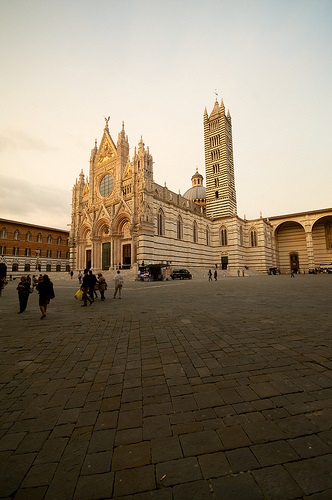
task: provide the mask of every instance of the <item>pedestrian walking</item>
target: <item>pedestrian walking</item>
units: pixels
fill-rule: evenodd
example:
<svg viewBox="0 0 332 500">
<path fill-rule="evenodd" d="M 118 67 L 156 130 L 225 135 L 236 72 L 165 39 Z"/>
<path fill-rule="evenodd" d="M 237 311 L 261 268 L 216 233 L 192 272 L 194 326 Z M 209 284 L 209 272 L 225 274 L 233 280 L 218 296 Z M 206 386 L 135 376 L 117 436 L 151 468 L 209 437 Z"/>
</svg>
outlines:
<svg viewBox="0 0 332 500">
<path fill-rule="evenodd" d="M 121 299 L 121 295 L 122 289 L 124 283 L 124 279 L 119 269 L 114 279 L 115 285 L 115 289 L 113 298 L 115 299 L 118 292 L 119 298 L 120 299 Z"/>
<path fill-rule="evenodd" d="M 3 277 L 1 277 L 0 280 L 0 296 L 1 298 L 2 291 L 5 287 L 7 285 L 7 281 L 5 276 Z"/>
<path fill-rule="evenodd" d="M 78 276 L 79 285 L 80 284 L 82 284 L 83 275 L 82 271 L 79 271 Z"/>
<path fill-rule="evenodd" d="M 90 305 L 94 302 L 93 301 L 89 296 L 88 294 L 89 290 L 90 279 L 89 278 L 89 273 L 87 269 L 85 269 L 84 272 L 81 288 L 83 292 L 83 296 L 82 297 L 83 303 L 82 307 L 87 306 L 87 302 L 89 301 Z"/>
<path fill-rule="evenodd" d="M 105 279 L 102 274 L 103 273 L 98 273 L 98 285 L 101 297 L 101 301 L 103 301 L 105 300 L 105 296 L 104 294 L 107 289 L 107 284 Z"/>
<path fill-rule="evenodd" d="M 46 313 L 48 305 L 49 304 L 51 299 L 55 298 L 53 284 L 50 280 L 48 275 L 45 274 L 42 281 L 37 284 L 36 288 L 39 293 L 39 305 L 42 315 L 40 319 L 44 319 L 46 317 Z"/>
<path fill-rule="evenodd" d="M 96 276 L 93 274 L 92 270 L 89 270 L 89 295 L 93 302 L 94 300 L 94 298 L 98 298 L 98 295 L 96 291 L 96 287 L 98 288 Z"/>
<path fill-rule="evenodd" d="M 217 272 L 217 268 L 214 272 L 214 280 L 217 281 L 218 273 Z"/>
<path fill-rule="evenodd" d="M 26 309 L 28 302 L 30 291 L 30 284 L 27 280 L 26 276 L 22 276 L 20 281 L 17 287 L 19 302 L 19 308 L 20 306 L 19 314 L 24 312 Z"/>
<path fill-rule="evenodd" d="M 212 281 L 212 273 L 211 269 L 209 269 L 208 274 L 208 281 Z"/>
</svg>

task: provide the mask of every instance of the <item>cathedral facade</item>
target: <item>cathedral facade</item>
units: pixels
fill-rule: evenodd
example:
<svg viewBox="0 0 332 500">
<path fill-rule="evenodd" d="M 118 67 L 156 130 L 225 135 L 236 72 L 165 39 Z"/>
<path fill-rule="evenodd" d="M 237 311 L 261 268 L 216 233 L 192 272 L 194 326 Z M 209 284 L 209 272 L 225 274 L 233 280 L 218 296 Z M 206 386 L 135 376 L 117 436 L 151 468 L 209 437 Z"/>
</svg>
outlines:
<svg viewBox="0 0 332 500">
<path fill-rule="evenodd" d="M 277 268 L 281 273 L 296 272 L 308 272 L 326 262 L 332 262 L 332 209 L 250 220 L 239 218 L 237 212 L 233 157 L 232 124 L 230 113 L 226 114 L 224 104 L 216 101 L 210 115 L 205 108 L 203 120 L 204 128 L 205 166 L 206 188 L 203 184 L 203 176 L 196 170 L 192 177 L 192 186 L 182 196 L 153 181 L 153 157 L 141 138 L 131 159 L 129 155 L 129 144 L 123 123 L 116 144 L 110 135 L 107 118 L 99 148 L 96 141 L 90 156 L 90 171 L 87 179 L 82 171 L 73 188 L 70 241 L 72 269 L 91 268 L 95 271 L 113 269 L 118 267 L 131 268 L 139 265 L 143 262 L 147 265 L 165 265 L 193 269 L 217 267 L 233 274 L 247 270 L 262 272 Z"/>
</svg>

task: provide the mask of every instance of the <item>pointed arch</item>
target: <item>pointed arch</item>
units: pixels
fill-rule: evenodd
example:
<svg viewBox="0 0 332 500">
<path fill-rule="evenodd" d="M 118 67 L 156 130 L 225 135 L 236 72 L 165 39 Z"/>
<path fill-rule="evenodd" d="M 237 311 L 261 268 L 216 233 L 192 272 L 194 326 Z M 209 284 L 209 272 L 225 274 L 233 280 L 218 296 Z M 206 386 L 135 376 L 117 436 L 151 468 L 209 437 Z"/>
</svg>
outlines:
<svg viewBox="0 0 332 500">
<path fill-rule="evenodd" d="M 219 234 L 220 236 L 220 242 L 221 246 L 227 246 L 228 244 L 227 232 L 227 228 L 225 226 L 221 226 Z"/>
<path fill-rule="evenodd" d="M 91 231 L 91 227 L 89 224 L 85 223 L 81 226 L 79 233 L 79 237 L 81 241 L 85 241 L 90 240 Z"/>
<path fill-rule="evenodd" d="M 94 232 L 94 236 L 101 238 L 102 237 L 107 234 L 109 234 L 110 230 L 109 220 L 105 219 L 107 218 L 102 218 L 100 219 L 99 219 L 96 225 Z"/>
<path fill-rule="evenodd" d="M 164 236 L 165 234 L 165 216 L 163 211 L 160 207 L 157 213 L 157 234 L 160 236 Z"/>
<path fill-rule="evenodd" d="M 177 239 L 182 240 L 183 238 L 183 221 L 181 215 L 179 215 L 177 219 Z"/>
<path fill-rule="evenodd" d="M 112 232 L 116 234 L 122 234 L 124 226 L 129 223 L 130 226 L 131 222 L 131 218 L 130 215 L 126 212 L 120 212 L 114 220 L 112 226 Z"/>
<path fill-rule="evenodd" d="M 198 242 L 198 228 L 197 223 L 195 220 L 193 223 L 193 242 L 196 243 Z"/>
<path fill-rule="evenodd" d="M 210 246 L 210 228 L 208 224 L 206 227 L 206 245 L 209 246 Z"/>
<path fill-rule="evenodd" d="M 256 247 L 257 245 L 257 231 L 255 227 L 252 227 L 250 231 L 250 243 L 251 247 Z"/>
</svg>

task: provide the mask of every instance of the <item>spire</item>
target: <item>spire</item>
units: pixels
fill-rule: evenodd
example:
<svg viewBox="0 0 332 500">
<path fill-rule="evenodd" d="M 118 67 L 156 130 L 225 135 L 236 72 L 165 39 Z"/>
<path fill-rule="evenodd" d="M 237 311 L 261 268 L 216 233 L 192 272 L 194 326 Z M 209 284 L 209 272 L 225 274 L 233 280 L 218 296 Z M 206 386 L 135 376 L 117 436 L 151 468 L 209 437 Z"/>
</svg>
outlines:
<svg viewBox="0 0 332 500">
<path fill-rule="evenodd" d="M 219 115 L 219 105 L 217 99 L 216 99 L 213 109 L 210 115 L 210 118 L 214 116 Z"/>
<path fill-rule="evenodd" d="M 144 144 L 142 136 L 142 134 L 138 145 L 138 150 L 140 151 L 144 151 Z"/>
<path fill-rule="evenodd" d="M 79 182 L 84 182 L 84 176 L 83 169 L 82 169 L 79 175 Z"/>
</svg>

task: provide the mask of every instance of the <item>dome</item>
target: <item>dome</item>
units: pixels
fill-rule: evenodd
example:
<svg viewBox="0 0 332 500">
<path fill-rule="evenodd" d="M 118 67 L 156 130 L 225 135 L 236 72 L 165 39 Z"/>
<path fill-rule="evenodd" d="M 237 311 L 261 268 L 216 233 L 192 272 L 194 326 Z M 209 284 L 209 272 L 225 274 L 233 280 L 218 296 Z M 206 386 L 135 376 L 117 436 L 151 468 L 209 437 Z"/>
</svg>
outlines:
<svg viewBox="0 0 332 500">
<path fill-rule="evenodd" d="M 198 167 L 196 167 L 196 173 L 191 177 L 192 183 L 192 187 L 187 190 L 184 194 L 184 198 L 188 199 L 193 202 L 201 206 L 204 206 L 206 201 L 206 189 L 203 185 L 203 177 L 198 171 Z"/>
<path fill-rule="evenodd" d="M 206 189 L 203 185 L 199 185 L 197 186 L 193 186 L 186 191 L 183 196 L 184 197 L 192 201 L 199 200 L 205 200 L 206 196 Z"/>
</svg>

